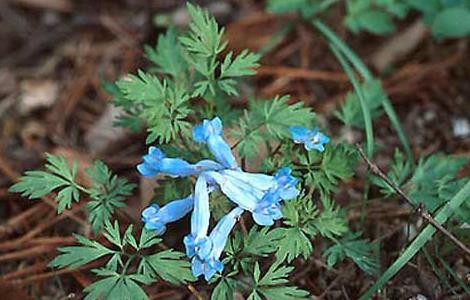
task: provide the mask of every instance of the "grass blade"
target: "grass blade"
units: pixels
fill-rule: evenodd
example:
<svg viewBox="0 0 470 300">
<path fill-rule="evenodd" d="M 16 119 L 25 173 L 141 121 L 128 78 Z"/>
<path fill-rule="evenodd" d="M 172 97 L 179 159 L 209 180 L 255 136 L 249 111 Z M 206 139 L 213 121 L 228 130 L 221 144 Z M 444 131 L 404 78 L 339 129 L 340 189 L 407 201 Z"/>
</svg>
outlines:
<svg viewBox="0 0 470 300">
<path fill-rule="evenodd" d="M 366 136 L 366 151 L 368 157 L 372 157 L 373 153 L 373 132 L 372 121 L 369 108 L 366 102 L 365 97 L 359 82 L 353 70 L 350 65 L 346 60 L 344 56 L 338 49 L 335 44 L 330 43 L 330 47 L 340 63 L 350 80 L 356 93 L 358 96 L 360 103 L 364 121 Z"/>
<path fill-rule="evenodd" d="M 432 237 L 437 230 L 431 225 L 427 225 L 402 254 L 382 275 L 373 286 L 368 289 L 360 298 L 360 300 L 369 299 L 379 290 L 394 276 L 404 267 L 406 263 L 410 261 L 414 256 Z M 444 224 L 448 219 L 464 202 L 469 200 L 470 196 L 470 181 L 468 181 L 464 187 L 439 211 L 435 217 L 435 220 L 440 224 Z"/>
<path fill-rule="evenodd" d="M 374 76 L 363 62 L 338 36 L 338 35 L 319 19 L 316 19 L 312 21 L 313 26 L 317 28 L 329 41 L 329 42 L 337 47 L 351 63 L 354 67 L 361 75 L 365 81 L 372 80 Z M 403 146 L 408 159 L 413 164 L 413 156 L 409 142 L 401 126 L 397 115 L 389 99 L 385 98 L 382 103 L 383 108 L 396 132 Z"/>
</svg>

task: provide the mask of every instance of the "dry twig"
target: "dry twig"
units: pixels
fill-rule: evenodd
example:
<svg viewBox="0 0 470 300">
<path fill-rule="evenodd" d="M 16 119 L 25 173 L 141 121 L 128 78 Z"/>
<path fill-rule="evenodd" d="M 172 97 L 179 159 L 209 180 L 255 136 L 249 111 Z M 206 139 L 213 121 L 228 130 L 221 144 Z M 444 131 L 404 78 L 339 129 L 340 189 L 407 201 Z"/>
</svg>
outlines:
<svg viewBox="0 0 470 300">
<path fill-rule="evenodd" d="M 364 159 L 372 173 L 378 176 L 385 182 L 398 194 L 409 203 L 412 204 L 416 202 L 407 196 L 402 190 L 389 179 L 381 169 L 368 158 L 359 144 L 355 144 L 362 158 Z M 425 210 L 425 208 L 420 205 L 416 210 L 419 215 L 438 230 L 445 235 L 460 248 L 470 256 L 470 249 L 440 224 Z"/>
</svg>

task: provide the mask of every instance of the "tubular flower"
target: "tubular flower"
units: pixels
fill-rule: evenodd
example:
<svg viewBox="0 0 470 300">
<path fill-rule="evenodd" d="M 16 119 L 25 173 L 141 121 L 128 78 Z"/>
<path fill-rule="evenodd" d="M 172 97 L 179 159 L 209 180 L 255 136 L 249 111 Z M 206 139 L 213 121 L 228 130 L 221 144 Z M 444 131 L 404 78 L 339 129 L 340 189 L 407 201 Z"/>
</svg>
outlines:
<svg viewBox="0 0 470 300">
<path fill-rule="evenodd" d="M 142 211 L 142 220 L 145 224 L 145 228 L 156 231 L 157 235 L 162 235 L 166 230 L 166 224 L 172 222 L 176 221 L 182 218 L 187 214 L 193 209 L 194 201 L 193 196 L 189 195 L 188 197 L 170 202 L 164 206 L 160 208 L 157 204 L 153 204 L 149 206 Z"/>
<path fill-rule="evenodd" d="M 160 173 L 174 177 L 184 177 L 192 175 L 196 175 L 205 170 L 217 170 L 222 169 L 222 165 L 210 160 L 203 160 L 195 164 L 191 164 L 180 158 L 168 158 L 159 148 L 151 146 L 153 147 L 149 147 L 148 154 L 143 157 L 143 162 L 137 166 L 138 171 L 144 176 L 153 176 Z"/>
<path fill-rule="evenodd" d="M 324 145 L 328 143 L 330 139 L 329 137 L 319 131 L 318 127 L 312 130 L 303 127 L 295 126 L 289 128 L 290 133 L 294 143 L 300 144 L 304 144 L 305 149 L 308 151 L 314 149 L 320 152 L 324 152 Z"/>
<path fill-rule="evenodd" d="M 220 220 L 212 231 L 209 236 L 210 251 L 208 255 L 204 258 L 197 256 L 192 259 L 192 271 L 194 276 L 198 277 L 203 274 L 205 279 L 208 282 L 216 272 L 222 273 L 224 266 L 220 259 L 220 257 L 226 244 L 229 235 L 237 220 L 243 212 L 243 209 L 239 208 L 235 208 Z"/>
<path fill-rule="evenodd" d="M 220 118 L 216 117 L 211 120 L 204 120 L 202 124 L 196 125 L 193 129 L 193 138 L 196 142 L 201 143 L 207 143 L 209 149 L 219 163 L 221 163 L 224 167 L 232 169 L 238 168 L 238 165 L 233 155 L 229 146 L 223 138 L 223 127 Z"/>
<path fill-rule="evenodd" d="M 283 168 L 278 171 L 274 177 L 263 174 L 252 174 L 246 176 L 247 173 L 240 171 L 231 171 L 209 172 L 204 173 L 213 183 L 218 185 L 223 193 L 232 201 L 242 208 L 251 212 L 256 223 L 260 225 L 272 225 L 274 221 L 280 219 L 282 215 L 279 202 L 283 200 L 288 200 L 298 196 L 299 190 L 294 186 L 298 183 L 298 179 L 290 175 L 290 168 Z"/>
<path fill-rule="evenodd" d="M 199 176 L 196 182 L 194 197 L 194 207 L 191 218 L 191 233 L 184 238 L 184 243 L 186 248 L 186 252 L 189 257 L 192 257 L 196 255 L 203 259 L 209 254 L 211 245 L 207 234 L 209 226 L 210 217 L 209 202 L 209 194 L 207 182 L 205 176 Z"/>
</svg>

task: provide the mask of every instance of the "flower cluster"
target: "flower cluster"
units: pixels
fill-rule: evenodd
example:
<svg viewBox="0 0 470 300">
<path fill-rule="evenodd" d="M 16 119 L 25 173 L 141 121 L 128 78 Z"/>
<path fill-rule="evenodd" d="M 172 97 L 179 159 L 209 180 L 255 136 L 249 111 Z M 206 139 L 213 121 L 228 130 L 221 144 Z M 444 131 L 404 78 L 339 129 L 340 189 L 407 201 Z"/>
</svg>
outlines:
<svg viewBox="0 0 470 300">
<path fill-rule="evenodd" d="M 206 120 L 193 128 L 193 138 L 196 142 L 206 144 L 216 160 L 202 160 L 194 165 L 180 158 L 169 158 L 159 149 L 155 147 L 150 147 L 147 155 L 143 156 L 143 162 L 136 167 L 143 176 L 153 176 L 157 174 L 162 174 L 175 177 L 197 176 L 193 193 L 185 198 L 173 201 L 162 207 L 154 204 L 146 208 L 142 213 L 142 219 L 147 229 L 155 230 L 160 236 L 166 229 L 166 224 L 179 220 L 192 211 L 191 220 L 191 231 L 184 239 L 186 253 L 192 260 L 192 271 L 195 276 L 203 275 L 207 281 L 216 273 L 223 271 L 223 265 L 220 258 L 230 233 L 236 222 L 244 211 L 249 211 L 257 224 L 265 226 L 273 224 L 275 220 L 282 218 L 281 201 L 295 198 L 300 192 L 296 187 L 298 180 L 291 175 L 291 170 L 286 167 L 279 169 L 273 176 L 259 173 L 251 173 L 245 172 L 239 167 L 229 146 L 223 137 L 223 128 L 221 120 L 217 117 L 212 120 Z M 237 206 L 224 216 L 209 233 L 210 220 L 209 199 L 210 193 L 218 188 L 224 194 Z M 320 137 L 321 142 L 326 143 L 324 138 Z M 310 138 L 309 143 L 315 143 Z"/>
</svg>

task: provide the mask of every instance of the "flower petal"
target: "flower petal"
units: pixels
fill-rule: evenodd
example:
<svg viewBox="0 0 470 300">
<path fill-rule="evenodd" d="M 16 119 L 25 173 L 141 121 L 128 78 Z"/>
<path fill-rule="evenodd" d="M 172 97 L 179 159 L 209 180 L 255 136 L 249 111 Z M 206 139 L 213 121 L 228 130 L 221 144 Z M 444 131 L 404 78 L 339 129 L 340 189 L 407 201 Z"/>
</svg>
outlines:
<svg viewBox="0 0 470 300">
<path fill-rule="evenodd" d="M 147 229 L 154 230 L 156 231 L 157 235 L 162 235 L 166 230 L 166 224 L 172 222 L 176 221 L 182 218 L 191 211 L 194 202 L 192 194 L 187 197 L 179 200 L 175 200 L 171 202 L 160 208 L 158 205 L 154 204 L 151 205 L 142 211 L 142 221 L 144 222 Z"/>
<path fill-rule="evenodd" d="M 208 144 L 209 149 L 216 159 L 219 162 L 223 165 L 228 168 L 237 168 L 238 166 L 232 152 L 231 151 L 230 147 L 222 137 L 223 132 L 223 128 L 221 118 L 216 117 L 211 120 L 204 120 L 202 124 L 196 125 L 193 129 L 193 138 L 196 142 Z"/>
<path fill-rule="evenodd" d="M 209 226 L 210 213 L 209 204 L 209 194 L 207 182 L 204 176 L 199 176 L 196 182 L 195 190 L 194 195 L 194 208 L 191 219 L 191 233 L 196 239 L 201 238 L 206 236 Z"/>
</svg>

